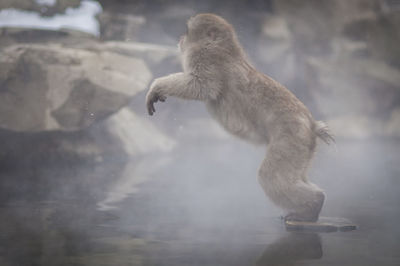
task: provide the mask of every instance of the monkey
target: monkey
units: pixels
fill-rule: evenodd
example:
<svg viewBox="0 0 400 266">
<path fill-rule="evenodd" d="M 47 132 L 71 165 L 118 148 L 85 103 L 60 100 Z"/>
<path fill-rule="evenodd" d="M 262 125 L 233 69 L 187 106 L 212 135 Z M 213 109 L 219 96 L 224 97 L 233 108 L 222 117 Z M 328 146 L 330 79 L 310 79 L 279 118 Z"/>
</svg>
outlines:
<svg viewBox="0 0 400 266">
<path fill-rule="evenodd" d="M 156 111 L 154 105 L 158 101 L 163 102 L 170 96 L 176 97 L 188 100 L 196 100 L 204 102 L 211 116 L 217 120 L 225 130 L 238 137 L 255 144 L 267 146 L 267 152 L 259 169 L 257 179 L 266 195 L 274 204 L 288 212 L 283 218 L 286 221 L 306 221 L 313 222 L 317 221 L 325 199 L 325 193 L 316 185 L 310 182 L 307 177 L 307 170 L 314 155 L 318 137 L 328 144 L 335 140 L 324 122 L 314 120 L 310 112 L 302 102 L 291 92 L 285 87 L 270 77 L 256 70 L 249 61 L 239 41 L 233 26 L 221 17 L 214 14 L 204 13 L 190 18 L 187 23 L 187 32 L 181 37 L 178 45 L 180 52 L 183 71 L 155 79 L 151 84 L 146 96 L 146 104 L 149 115 L 153 115 Z"/>
</svg>

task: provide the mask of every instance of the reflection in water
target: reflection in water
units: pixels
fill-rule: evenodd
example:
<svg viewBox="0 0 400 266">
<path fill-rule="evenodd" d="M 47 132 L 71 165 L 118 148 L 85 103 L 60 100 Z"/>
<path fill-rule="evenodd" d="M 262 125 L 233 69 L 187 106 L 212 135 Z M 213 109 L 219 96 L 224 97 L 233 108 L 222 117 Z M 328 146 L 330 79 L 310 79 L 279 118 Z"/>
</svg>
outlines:
<svg viewBox="0 0 400 266">
<path fill-rule="evenodd" d="M 172 159 L 164 157 L 158 158 L 153 156 L 150 158 L 146 158 L 139 161 L 140 162 L 132 161 L 128 162 L 123 168 L 122 173 L 118 176 L 113 176 L 114 183 L 107 191 L 105 199 L 101 200 L 98 204 L 98 209 L 104 211 L 113 209 L 118 208 L 114 205 L 121 202 L 129 196 L 138 191 L 138 186 L 148 180 L 150 176 L 154 175 L 160 168 L 168 164 Z M 151 159 L 151 167 L 148 166 Z"/>
<path fill-rule="evenodd" d="M 278 217 L 279 213 L 270 207 L 254 179 L 248 177 L 257 167 L 258 161 L 236 145 L 237 157 L 230 154 L 230 161 L 225 163 L 226 154 L 220 146 L 186 146 L 183 151 L 176 151 L 171 159 L 164 155 L 135 158 L 131 161 L 111 159 L 98 162 L 75 162 L 53 163 L 49 161 L 29 167 L 3 166 L 0 175 L 0 266 L 88 266 L 163 265 L 184 266 L 199 265 L 203 266 L 292 265 L 399 265 L 398 244 L 400 233 L 397 222 L 400 216 L 398 205 L 399 199 L 398 186 L 399 165 L 395 159 L 399 154 L 399 143 L 361 144 L 374 152 L 358 154 L 361 146 L 353 143 L 343 147 L 337 153 L 318 158 L 321 169 L 332 169 L 323 175 L 329 197 L 323 214 L 349 218 L 360 225 L 360 230 L 349 232 L 321 233 L 288 233 Z M 99 202 L 108 207 L 106 212 L 99 210 Z M 328 168 L 332 161 L 344 167 Z M 347 184 L 347 191 L 354 190 L 353 194 L 343 192 L 343 184 Z M 242 165 L 231 170 L 232 165 Z M 325 247 L 322 253 L 321 239 Z"/>
<path fill-rule="evenodd" d="M 277 265 L 275 266 L 284 265 L 295 265 L 295 261 L 314 260 L 322 258 L 323 253 L 320 236 L 314 233 L 291 233 L 281 238 L 269 245 L 267 248 L 257 261 L 255 265 L 258 266 Z"/>
</svg>

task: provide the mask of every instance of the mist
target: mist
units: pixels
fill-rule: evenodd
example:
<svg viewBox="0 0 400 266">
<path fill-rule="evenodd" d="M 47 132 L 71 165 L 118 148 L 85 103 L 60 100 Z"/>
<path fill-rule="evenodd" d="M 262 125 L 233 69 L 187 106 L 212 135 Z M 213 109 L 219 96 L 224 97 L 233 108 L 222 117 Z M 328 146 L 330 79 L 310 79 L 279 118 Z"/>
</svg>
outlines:
<svg viewBox="0 0 400 266">
<path fill-rule="evenodd" d="M 327 1 L 259 0 L 227 1 L 118 1 L 100 0 L 0 1 L 0 265 L 114 265 L 400 265 L 400 230 L 396 223 L 400 217 L 400 49 L 400 2 L 385 0 Z M 182 70 L 177 45 L 186 28 L 186 21 L 192 16 L 203 11 L 221 15 L 234 26 L 250 62 L 259 70 L 285 85 L 308 107 L 316 120 L 326 120 L 337 142 L 329 146 L 320 141 L 308 178 L 324 190 L 327 197 L 320 216 L 345 218 L 357 225 L 357 230 L 349 232 L 315 233 L 287 231 L 281 217 L 286 214 L 267 198 L 257 181 L 258 170 L 268 147 L 250 144 L 228 134 L 210 116 L 203 103 L 170 98 L 164 103 L 157 103 L 155 116 L 148 116 L 145 105 L 145 96 L 152 79 Z"/>
</svg>

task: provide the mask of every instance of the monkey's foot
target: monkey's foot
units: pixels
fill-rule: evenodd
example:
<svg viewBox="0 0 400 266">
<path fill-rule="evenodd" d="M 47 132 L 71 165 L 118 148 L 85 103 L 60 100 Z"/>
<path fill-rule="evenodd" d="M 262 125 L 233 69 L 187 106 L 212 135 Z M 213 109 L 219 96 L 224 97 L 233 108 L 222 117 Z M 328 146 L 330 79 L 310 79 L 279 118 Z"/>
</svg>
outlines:
<svg viewBox="0 0 400 266">
<path fill-rule="evenodd" d="M 293 231 L 314 232 L 335 232 L 339 231 L 343 232 L 355 230 L 357 229 L 357 226 L 350 221 L 344 218 L 326 217 L 320 217 L 319 221 L 314 222 L 300 221 L 289 220 L 285 220 L 285 226 L 287 231 Z"/>
</svg>

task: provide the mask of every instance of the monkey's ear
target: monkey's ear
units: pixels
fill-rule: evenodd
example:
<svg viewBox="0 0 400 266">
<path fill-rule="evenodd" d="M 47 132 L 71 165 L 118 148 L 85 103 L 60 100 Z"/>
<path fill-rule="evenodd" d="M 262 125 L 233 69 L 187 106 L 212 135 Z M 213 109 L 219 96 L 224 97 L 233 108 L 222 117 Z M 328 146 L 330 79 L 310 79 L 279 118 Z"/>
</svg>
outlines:
<svg viewBox="0 0 400 266">
<path fill-rule="evenodd" d="M 215 41 L 220 37 L 220 33 L 218 29 L 215 27 L 210 28 L 207 32 L 207 36 L 212 40 Z"/>
</svg>

